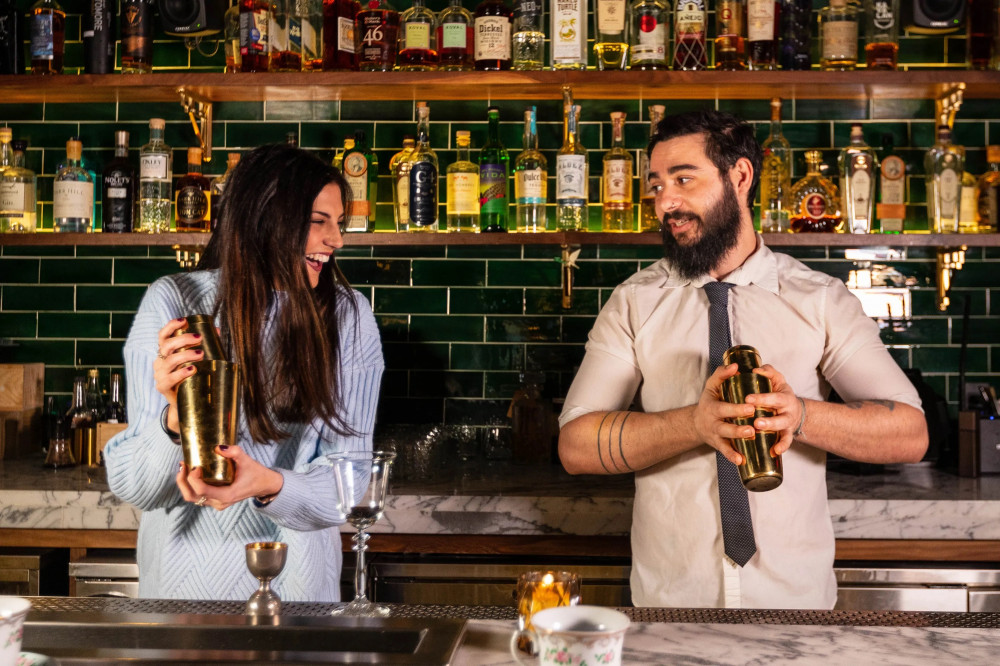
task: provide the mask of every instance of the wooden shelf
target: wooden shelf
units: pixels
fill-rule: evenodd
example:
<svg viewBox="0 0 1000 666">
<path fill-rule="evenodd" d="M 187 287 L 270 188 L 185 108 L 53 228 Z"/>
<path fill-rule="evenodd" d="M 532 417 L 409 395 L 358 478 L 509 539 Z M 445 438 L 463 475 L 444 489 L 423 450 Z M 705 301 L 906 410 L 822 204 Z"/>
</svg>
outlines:
<svg viewBox="0 0 1000 666">
<path fill-rule="evenodd" d="M 268 73 L 233 74 L 190 72 L 135 74 L 35 76 L 27 75 L 0 76 L 5 103 L 154 102 L 177 101 L 179 88 L 213 102 L 267 101 L 517 99 L 560 99 L 562 85 L 571 84 L 576 99 L 613 99 L 625 96 L 652 100 L 679 99 L 767 99 L 774 96 L 802 99 L 902 98 L 935 100 L 964 82 L 968 98 L 1000 98 L 1000 72 L 945 69 L 906 71 L 793 72 L 653 71 L 598 72 L 594 71 L 424 72 L 372 72 Z"/>
</svg>

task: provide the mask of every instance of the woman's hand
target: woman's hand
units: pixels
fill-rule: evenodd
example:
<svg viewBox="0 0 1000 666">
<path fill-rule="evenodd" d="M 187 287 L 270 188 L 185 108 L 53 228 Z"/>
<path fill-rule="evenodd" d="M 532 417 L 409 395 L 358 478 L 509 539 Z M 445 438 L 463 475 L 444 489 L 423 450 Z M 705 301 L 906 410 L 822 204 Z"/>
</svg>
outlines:
<svg viewBox="0 0 1000 666">
<path fill-rule="evenodd" d="M 773 411 L 775 416 L 766 418 L 762 417 L 754 420 L 754 428 L 758 431 L 773 431 L 778 433 L 780 440 L 771 448 L 771 456 L 777 457 L 789 449 L 793 441 L 793 433 L 803 418 L 802 404 L 785 380 L 782 374 L 769 364 L 756 368 L 754 372 L 770 380 L 772 392 L 768 393 L 751 394 L 746 397 L 746 402 L 757 408 Z"/>
<path fill-rule="evenodd" d="M 236 503 L 251 497 L 263 497 L 277 494 L 281 490 L 284 479 L 280 473 L 264 466 L 251 457 L 239 446 L 221 445 L 215 448 L 216 453 L 232 461 L 235 469 L 234 482 L 228 486 L 210 486 L 203 481 L 201 467 L 189 471 L 182 460 L 176 478 L 176 483 L 184 499 L 199 506 L 208 506 L 220 511 Z"/>
<path fill-rule="evenodd" d="M 169 321 L 158 333 L 158 349 L 157 356 L 153 363 L 155 389 L 162 394 L 168 402 L 167 427 L 174 432 L 180 431 L 177 403 L 177 387 L 182 380 L 194 374 L 196 370 L 191 363 L 202 360 L 204 354 L 200 347 L 202 340 L 200 334 L 190 333 L 174 336 L 175 332 L 186 327 L 186 318 L 180 318 Z"/>
</svg>

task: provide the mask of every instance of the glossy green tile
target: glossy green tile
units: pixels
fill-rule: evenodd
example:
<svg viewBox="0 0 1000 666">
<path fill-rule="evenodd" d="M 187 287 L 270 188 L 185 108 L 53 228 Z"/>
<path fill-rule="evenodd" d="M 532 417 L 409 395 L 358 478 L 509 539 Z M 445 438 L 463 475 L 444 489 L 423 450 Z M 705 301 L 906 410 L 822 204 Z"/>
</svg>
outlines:
<svg viewBox="0 0 1000 666">
<path fill-rule="evenodd" d="M 622 245 L 618 246 L 609 244 L 599 246 L 599 256 L 601 260 L 626 259 L 636 259 L 657 260 L 663 257 L 663 252 L 662 245 L 658 243 L 651 245 Z M 655 235 L 658 241 L 660 237 L 658 233 Z M 587 258 L 581 254 L 581 259 Z"/>
<path fill-rule="evenodd" d="M 584 352 L 584 344 L 566 344 L 556 345 L 538 344 L 527 346 L 526 369 L 531 370 L 541 370 L 549 372 L 575 372 L 583 358 Z"/>
<path fill-rule="evenodd" d="M 37 315 L 33 312 L 18 313 L 4 312 L 0 312 L 0 338 L 34 338 L 37 334 Z"/>
<path fill-rule="evenodd" d="M 444 419 L 444 408 L 442 398 L 416 398 L 394 397 L 389 399 L 384 399 L 380 403 L 376 422 L 382 425 L 393 424 L 412 424 L 441 423 Z"/>
<path fill-rule="evenodd" d="M 74 363 L 75 342 L 71 340 L 59 341 L 18 339 L 15 346 L 0 346 L 0 363 L 24 363 L 43 362 L 49 365 L 66 365 Z"/>
<path fill-rule="evenodd" d="M 953 273 L 953 286 L 957 288 L 982 287 L 989 287 L 997 285 L 1000 274 L 995 263 L 985 263 L 971 262 L 964 265 L 961 270 Z"/>
<path fill-rule="evenodd" d="M 339 102 L 335 101 L 267 101 L 264 106 L 265 118 L 269 122 L 278 120 L 303 121 L 320 121 L 337 120 L 339 113 Z"/>
<path fill-rule="evenodd" d="M 39 121 L 43 119 L 44 104 L 40 103 L 35 104 L 27 103 L 20 103 L 6 104 L 0 104 L 0 116 L 9 122 L 23 120 L 35 120 Z M 19 137 L 16 133 L 15 139 Z"/>
<path fill-rule="evenodd" d="M 380 403 L 384 404 L 387 397 L 404 397 L 408 395 L 409 372 L 404 370 L 394 370 L 388 369 L 383 373 L 380 396 Z M 380 418 L 378 422 L 382 422 Z"/>
<path fill-rule="evenodd" d="M 396 257 L 410 259 L 446 257 L 446 247 L 442 245 L 383 245 L 373 247 L 373 256 L 378 258 L 385 257 Z"/>
<path fill-rule="evenodd" d="M 797 121 L 808 120 L 862 120 L 867 118 L 868 107 L 866 99 L 836 100 L 808 99 L 800 99 L 795 102 L 795 117 Z M 787 135 L 787 131 L 783 123 L 783 132 Z"/>
<path fill-rule="evenodd" d="M 783 133 L 793 148 L 808 149 L 820 147 L 829 147 L 831 141 L 829 124 L 820 122 L 797 122 L 783 122 Z"/>
<path fill-rule="evenodd" d="M 525 351 L 525 346 L 518 344 L 464 344 L 456 343 L 451 345 L 451 368 L 455 370 L 520 370 L 524 367 Z"/>
<path fill-rule="evenodd" d="M 1000 347 L 994 346 L 990 347 L 990 351 L 991 363 L 990 372 L 995 373 L 1000 373 Z"/>
<path fill-rule="evenodd" d="M 391 342 L 383 342 L 383 351 L 387 368 L 398 369 L 448 369 L 449 345 L 444 343 L 410 342 L 405 343 Z"/>
<path fill-rule="evenodd" d="M 562 305 L 562 289 L 542 289 L 530 288 L 524 290 L 524 306 L 525 314 L 534 315 L 590 314 L 596 314 L 599 308 L 598 303 L 598 289 L 574 289 L 571 295 L 571 307 L 565 310 Z"/>
<path fill-rule="evenodd" d="M 28 258 L 11 258 L 7 256 L 0 258 L 0 273 L 4 276 L 3 281 L 7 284 L 36 284 L 39 282 L 40 270 L 40 260 Z"/>
<path fill-rule="evenodd" d="M 243 121 L 264 120 L 264 102 L 250 102 L 242 101 L 240 102 L 218 102 L 213 105 L 213 116 L 215 121 Z"/>
<path fill-rule="evenodd" d="M 483 373 L 478 371 L 464 372 L 435 372 L 415 371 L 410 373 L 410 395 L 424 397 L 473 398 L 483 398 Z"/>
<path fill-rule="evenodd" d="M 923 37 L 916 39 L 901 39 L 898 57 L 900 64 L 940 62 L 945 58 L 944 38 L 935 36 L 936 37 Z"/>
<path fill-rule="evenodd" d="M 881 330 L 884 341 L 888 336 L 893 344 L 949 344 L 949 321 L 945 318 L 928 319 L 916 319 L 906 323 L 903 330 L 890 331 L 886 329 Z"/>
<path fill-rule="evenodd" d="M 561 335 L 560 319 L 552 317 L 527 317 L 495 316 L 486 318 L 486 342 L 559 342 Z"/>
<path fill-rule="evenodd" d="M 134 317 L 134 313 L 111 313 L 111 337 L 123 339 L 126 338 L 131 328 Z"/>
<path fill-rule="evenodd" d="M 2 291 L 2 307 L 4 311 L 30 310 L 35 312 L 41 305 L 47 310 L 72 310 L 74 306 L 74 286 L 37 286 L 4 284 Z"/>
<path fill-rule="evenodd" d="M 554 261 L 508 261 L 498 260 L 489 262 L 488 266 L 487 281 L 488 286 L 558 286 L 560 282 L 560 265 Z"/>
<path fill-rule="evenodd" d="M 521 385 L 519 372 L 486 372 L 484 383 L 484 397 L 488 398 L 511 399 L 515 391 L 517 391 Z"/>
<path fill-rule="evenodd" d="M 93 341 L 77 340 L 76 345 L 76 364 L 83 366 L 108 365 L 124 365 L 122 353 L 124 341 L 120 340 L 110 341 Z"/>
<path fill-rule="evenodd" d="M 376 315 L 376 320 L 382 341 L 387 341 L 404 342 L 408 340 L 409 319 L 409 315 Z"/>
<path fill-rule="evenodd" d="M 189 50 L 180 42 L 163 42 L 157 41 L 154 54 L 154 70 L 187 68 L 190 64 Z"/>
<path fill-rule="evenodd" d="M 636 273 L 638 269 L 638 263 L 629 261 L 597 261 L 593 262 L 581 262 L 579 269 L 575 272 L 574 282 L 575 286 L 583 288 L 588 287 L 612 287 L 617 286 Z"/>
<path fill-rule="evenodd" d="M 53 246 L 3 246 L 3 256 L 36 257 L 74 257 L 74 246 Z M 75 249 L 81 249 L 85 246 L 79 246 Z"/>
<path fill-rule="evenodd" d="M 410 261 L 402 259 L 348 259 L 340 258 L 337 263 L 352 284 L 385 285 L 410 285 Z"/>
<path fill-rule="evenodd" d="M 562 334 L 561 341 L 571 343 L 586 343 L 590 332 L 595 322 L 596 317 L 563 317 L 562 322 Z"/>
<path fill-rule="evenodd" d="M 912 349 L 912 359 L 913 367 L 918 368 L 923 372 L 935 372 L 954 373 L 958 369 L 961 349 L 954 347 L 928 347 L 920 346 Z M 968 372 L 989 372 L 989 361 L 986 347 L 979 347 L 971 346 L 967 349 L 966 366 Z"/>
<path fill-rule="evenodd" d="M 447 257 L 451 259 L 496 258 L 519 259 L 522 255 L 522 246 L 510 245 L 477 245 L 453 245 L 447 246 Z M 529 248 L 538 246 L 523 246 L 526 257 Z"/>
<path fill-rule="evenodd" d="M 484 288 L 453 288 L 449 290 L 450 295 L 449 314 L 521 314 L 524 308 L 524 289 Z"/>
<path fill-rule="evenodd" d="M 416 121 L 416 106 L 413 101 L 401 100 L 380 100 L 377 105 L 377 116 L 378 120 L 399 121 L 412 121 L 415 127 Z M 371 101 L 358 101 L 346 100 L 341 102 L 340 107 L 341 120 L 370 120 L 373 116 L 373 106 Z M 436 103 L 432 101 L 429 105 L 431 110 L 431 121 L 441 120 L 434 112 L 439 109 L 443 112 L 445 106 L 450 106 L 451 104 Z"/>
<path fill-rule="evenodd" d="M 912 309 L 915 316 L 932 316 L 945 314 L 956 317 L 961 317 L 963 312 L 965 299 L 969 298 L 971 315 L 986 315 L 986 291 L 971 289 L 952 289 L 950 293 L 950 306 L 943 312 L 937 309 L 937 294 L 936 289 L 910 289 Z"/>
<path fill-rule="evenodd" d="M 412 265 L 412 278 L 414 286 L 486 286 L 486 261 L 457 260 L 450 259 L 448 260 L 413 260 Z"/>
<path fill-rule="evenodd" d="M 791 246 L 772 246 L 771 249 L 776 252 L 786 254 L 802 261 L 823 259 L 827 258 L 827 248 L 823 247 Z"/>
<path fill-rule="evenodd" d="M 649 101 L 652 102 L 663 104 L 667 115 L 672 115 L 684 113 L 691 111 L 712 110 L 717 108 L 716 101 L 711 99 L 660 99 Z"/>
<path fill-rule="evenodd" d="M 894 119 L 907 120 L 913 118 L 933 118 L 935 111 L 933 100 L 907 99 L 886 99 L 875 97 L 871 100 L 872 106 L 871 118 L 876 119 Z"/>
<path fill-rule="evenodd" d="M 900 368 L 907 369 L 912 367 L 910 355 L 911 349 L 907 347 L 907 348 L 892 347 L 887 349 L 890 355 Z"/>
<path fill-rule="evenodd" d="M 285 142 L 287 134 L 292 131 L 298 133 L 299 128 L 297 123 L 289 122 L 246 123 L 241 122 L 230 122 L 225 125 L 225 141 L 227 146 L 242 147 L 254 147 L 269 143 L 281 143 Z M 317 145 L 313 141 L 310 145 Z"/>
<path fill-rule="evenodd" d="M 81 285 L 76 288 L 76 311 L 135 311 L 148 287 L 144 284 L 140 286 L 117 286 Z"/>
<path fill-rule="evenodd" d="M 769 121 L 770 117 L 770 101 L 766 99 L 760 100 L 719 99 L 718 110 L 733 114 L 746 121 Z"/>
<path fill-rule="evenodd" d="M 28 140 L 29 146 L 36 149 L 40 148 L 65 150 L 65 145 L 68 139 L 79 132 L 79 122 L 57 122 L 53 121 L 40 124 L 31 124 L 20 126 L 14 138 Z M 64 153 L 58 158 L 60 162 L 65 157 Z"/>
<path fill-rule="evenodd" d="M 439 316 L 417 315 L 412 315 L 410 319 L 409 332 L 409 340 L 413 342 L 429 341 L 436 342 L 482 342 L 484 338 L 484 316 L 471 316 L 443 315 Z"/>
<path fill-rule="evenodd" d="M 147 284 L 163 276 L 177 273 L 181 270 L 174 259 L 144 259 L 120 258 L 114 260 L 114 284 L 118 285 L 133 284 Z"/>
<path fill-rule="evenodd" d="M 508 400 L 480 400 L 458 399 L 444 399 L 444 423 L 457 424 L 485 425 L 492 423 L 506 423 L 506 415 L 509 404 Z"/>
<path fill-rule="evenodd" d="M 106 313 L 38 313 L 38 338 L 64 338 L 68 337 L 81 338 L 108 338 L 110 334 L 110 314 Z"/>
<path fill-rule="evenodd" d="M 969 322 L 968 331 L 968 344 L 995 344 L 1000 338 L 1000 321 L 995 317 L 972 317 Z M 952 344 L 957 344 L 962 340 L 965 328 L 961 319 L 957 317 L 952 320 Z"/>
<path fill-rule="evenodd" d="M 113 101 L 109 103 L 85 102 L 83 103 L 67 103 L 47 104 L 45 111 L 46 121 L 63 121 L 67 120 L 82 121 L 114 121 L 116 117 L 116 105 Z"/>
<path fill-rule="evenodd" d="M 445 313 L 447 309 L 447 289 L 441 288 L 386 287 L 374 287 L 374 310 L 378 313 Z"/>
<path fill-rule="evenodd" d="M 143 246 L 113 245 L 99 246 L 87 246 L 81 245 L 76 247 L 76 256 L 83 258 L 84 257 L 145 257 L 149 255 L 149 246 Z"/>
</svg>

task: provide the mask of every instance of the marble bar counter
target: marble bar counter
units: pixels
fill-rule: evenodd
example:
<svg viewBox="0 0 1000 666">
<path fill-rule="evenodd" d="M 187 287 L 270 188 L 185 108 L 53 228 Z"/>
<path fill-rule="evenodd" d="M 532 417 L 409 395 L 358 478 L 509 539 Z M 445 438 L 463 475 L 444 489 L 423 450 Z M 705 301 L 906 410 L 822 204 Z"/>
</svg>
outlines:
<svg viewBox="0 0 1000 666">
<path fill-rule="evenodd" d="M 436 469 L 418 476 L 404 469 L 396 470 L 384 519 L 375 525 L 371 532 L 436 535 L 536 535 L 617 536 L 628 534 L 631 518 L 633 487 L 631 476 L 568 476 L 560 466 L 521 466 L 499 461 L 480 461 Z M 887 466 L 881 473 L 864 475 L 827 472 L 832 521 L 838 539 L 1000 540 L 1000 477 L 961 478 L 925 465 Z M 139 511 L 109 492 L 103 468 L 44 469 L 39 460 L 0 461 L 0 529 L 105 530 L 133 530 L 138 527 Z"/>
</svg>

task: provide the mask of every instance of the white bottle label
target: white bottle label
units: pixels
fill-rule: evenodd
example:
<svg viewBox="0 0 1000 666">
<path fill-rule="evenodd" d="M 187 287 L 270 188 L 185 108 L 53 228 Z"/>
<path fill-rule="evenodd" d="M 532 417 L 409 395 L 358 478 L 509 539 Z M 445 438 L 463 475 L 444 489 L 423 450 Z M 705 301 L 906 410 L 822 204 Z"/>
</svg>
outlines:
<svg viewBox="0 0 1000 666">
<path fill-rule="evenodd" d="M 338 50 L 351 53 L 355 53 L 354 22 L 351 18 L 345 17 L 338 17 L 337 30 L 338 28 Z"/>
<path fill-rule="evenodd" d="M 168 179 L 168 156 L 164 155 L 140 155 L 140 178 L 146 180 L 163 180 Z"/>
<path fill-rule="evenodd" d="M 35 207 L 34 194 L 34 189 L 30 183 L 4 182 L 0 184 L 0 209 L 6 217 L 22 216 L 24 212 L 34 211 Z"/>
<path fill-rule="evenodd" d="M 53 217 L 57 219 L 70 218 L 91 219 L 93 214 L 94 194 L 93 184 L 81 181 L 55 181 L 53 185 Z"/>
<path fill-rule="evenodd" d="M 770 41 L 775 39 L 775 0 L 748 0 L 747 10 L 748 18 L 748 38 L 750 42 L 761 41 Z"/>
<path fill-rule="evenodd" d="M 869 224 L 869 208 L 871 204 L 871 177 L 867 171 L 858 170 L 850 177 L 851 191 L 853 202 L 854 220 L 847 221 L 851 226 L 851 231 L 870 231 Z"/>
<path fill-rule="evenodd" d="M 954 218 L 956 214 L 956 208 L 959 202 L 960 188 L 960 180 L 956 172 L 952 169 L 943 169 L 939 175 L 939 192 L 940 216 L 944 218 Z"/>
<path fill-rule="evenodd" d="M 586 175 L 586 158 L 582 155 L 557 155 L 557 181 L 556 200 L 575 199 L 587 199 L 586 189 L 587 180 Z"/>
<path fill-rule="evenodd" d="M 366 229 L 370 211 L 370 206 L 368 198 L 368 161 L 361 152 L 350 152 L 343 159 L 343 173 L 351 193 L 351 204 L 347 216 L 347 225 L 348 230 Z"/>
<path fill-rule="evenodd" d="M 632 175 L 629 162 L 622 159 L 607 160 L 604 164 L 603 185 L 605 202 L 610 202 L 614 201 L 619 202 L 625 200 L 629 194 L 628 189 Z"/>
<path fill-rule="evenodd" d="M 626 4 L 625 0 L 597 0 L 597 26 L 598 32 L 606 34 L 616 34 L 624 32 L 625 24 Z"/>
<path fill-rule="evenodd" d="M 475 60 L 511 60 L 511 53 L 510 18 L 502 16 L 485 16 L 475 18 Z"/>
<path fill-rule="evenodd" d="M 426 23 L 407 23 L 405 27 L 405 47 L 408 49 L 430 49 L 430 25 Z"/>
<path fill-rule="evenodd" d="M 517 171 L 515 175 L 515 195 L 516 203 L 521 204 L 544 204 L 547 200 L 547 185 L 545 172 L 541 168 L 535 169 Z"/>
<path fill-rule="evenodd" d="M 963 185 L 961 189 L 961 194 L 959 210 L 959 223 L 960 227 L 977 227 L 978 190 L 976 186 L 967 186 Z"/>
<path fill-rule="evenodd" d="M 397 199 L 398 206 L 399 224 L 404 225 L 408 225 L 410 220 L 409 205 L 409 175 L 398 178 L 396 183 Z"/>
<path fill-rule="evenodd" d="M 822 58 L 827 60 L 856 59 L 857 55 L 858 33 L 856 21 L 828 21 L 823 24 Z"/>
<path fill-rule="evenodd" d="M 587 58 L 585 50 L 586 38 L 586 31 L 585 6 L 581 0 L 554 0 L 551 7 L 552 17 L 551 43 L 553 63 L 573 64 L 578 63 L 586 63 Z"/>
<path fill-rule="evenodd" d="M 460 172 L 447 174 L 447 197 L 446 210 L 448 215 L 479 215 L 479 192 L 480 182 L 478 173 Z"/>
<path fill-rule="evenodd" d="M 450 48 L 465 49 L 467 46 L 467 26 L 462 23 L 448 23 L 442 25 L 442 41 L 439 48 Z"/>
<path fill-rule="evenodd" d="M 107 190 L 107 194 L 108 198 L 113 199 L 123 199 L 127 197 L 128 188 L 118 187 L 109 187 Z"/>
</svg>

